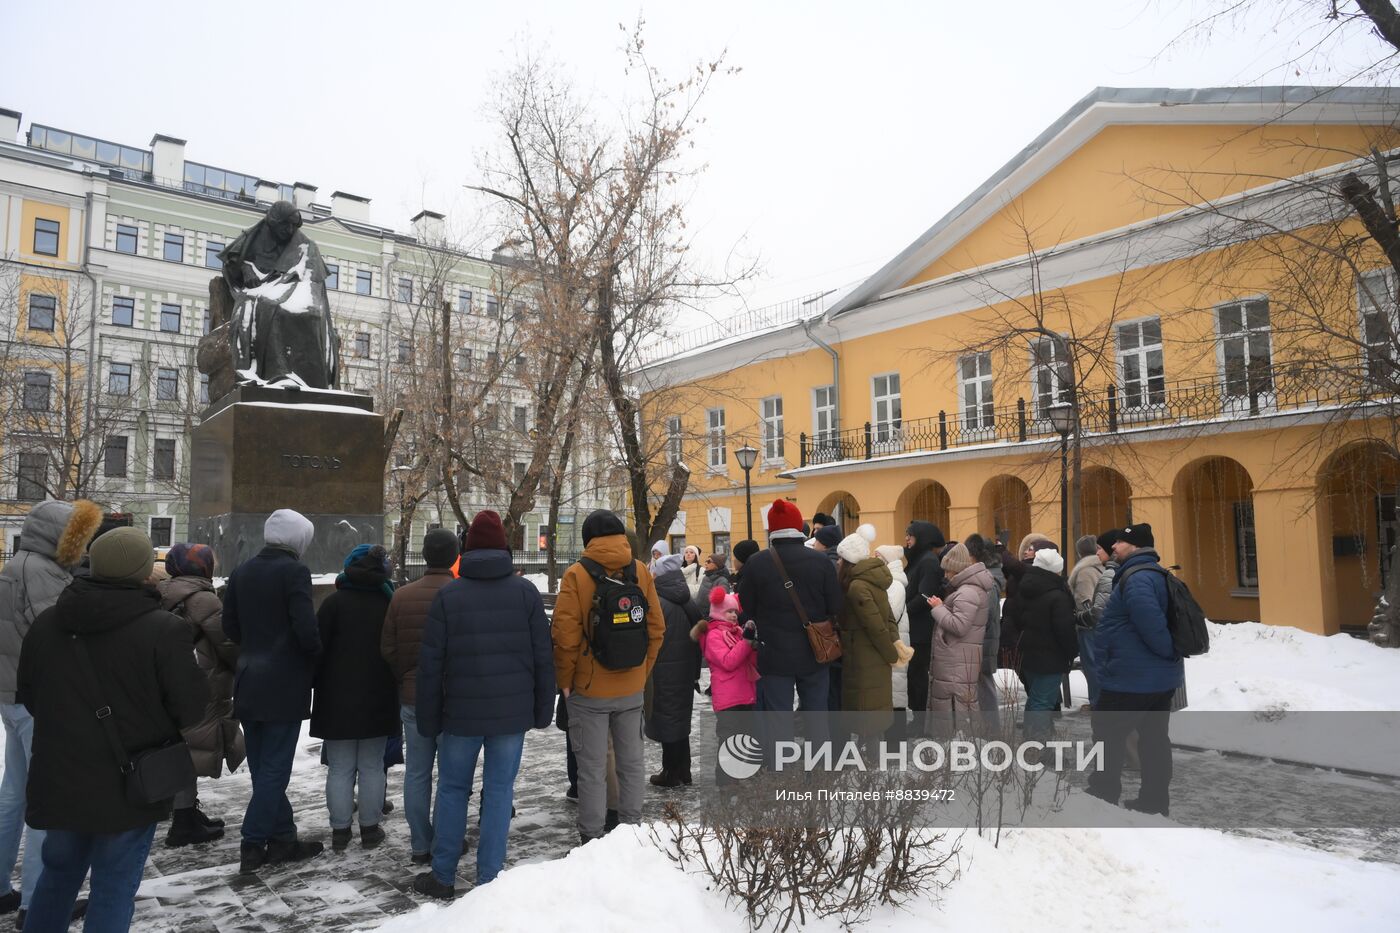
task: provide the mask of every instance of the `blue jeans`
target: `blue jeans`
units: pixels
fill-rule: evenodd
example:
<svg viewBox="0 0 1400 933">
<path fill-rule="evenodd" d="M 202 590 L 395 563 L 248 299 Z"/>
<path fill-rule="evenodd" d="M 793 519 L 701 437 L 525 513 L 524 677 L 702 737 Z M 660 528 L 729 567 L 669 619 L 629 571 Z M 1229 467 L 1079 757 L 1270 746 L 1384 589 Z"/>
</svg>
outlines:
<svg viewBox="0 0 1400 933">
<path fill-rule="evenodd" d="M 0 870 L 6 893 L 12 892 L 11 879 L 19 855 L 21 836 L 25 839 L 21 889 L 21 907 L 26 907 L 32 899 L 42 866 L 40 854 L 45 835 L 43 831 L 25 827 L 27 777 L 31 751 L 33 719 L 22 704 L 1 704 L 0 715 L 5 728 L 4 775 L 0 782 Z"/>
<path fill-rule="evenodd" d="M 466 737 L 443 733 L 438 739 L 439 777 L 431 871 L 440 883 L 453 886 L 466 831 L 468 798 L 471 794 L 477 761 L 484 747 L 485 753 L 477 860 L 477 886 L 493 880 L 502 869 L 506 852 L 513 800 L 513 788 L 523 753 L 524 733 L 502 735 Z"/>
<path fill-rule="evenodd" d="M 1043 740 L 1051 737 L 1053 733 L 1052 714 L 1060 699 L 1062 674 L 1041 674 L 1027 673 L 1025 677 L 1027 694 L 1024 732 L 1027 739 Z"/>
<path fill-rule="evenodd" d="M 91 869 L 89 901 L 83 928 L 86 933 L 125 933 L 129 930 L 135 906 L 135 899 L 156 830 L 154 824 L 121 833 L 95 834 L 58 830 L 47 831 L 42 854 L 44 868 L 27 913 L 24 928 L 25 933 L 66 933 L 81 885 Z"/>
<path fill-rule="evenodd" d="M 1094 630 L 1081 628 L 1076 632 L 1079 646 L 1081 669 L 1085 677 L 1090 705 L 1092 709 L 1097 706 L 1099 698 L 1099 688 L 1095 669 L 1093 663 L 1094 639 Z"/>
<path fill-rule="evenodd" d="M 403 784 L 403 798 L 405 817 L 410 830 L 411 850 L 413 854 L 427 853 L 432 850 L 433 830 L 431 811 L 433 788 L 433 774 L 438 745 L 437 737 L 424 737 L 418 731 L 415 705 L 402 705 L 401 718 L 404 725 L 404 748 L 405 770 Z"/>
<path fill-rule="evenodd" d="M 380 822 L 385 795 L 386 773 L 383 765 L 387 736 L 366 739 L 324 740 L 327 764 L 326 793 L 331 829 L 350 829 L 356 805 L 355 790 L 358 779 L 359 794 L 358 807 L 359 821 L 362 826 L 374 826 Z"/>
<path fill-rule="evenodd" d="M 803 717 L 803 736 L 815 745 L 828 740 L 828 699 L 830 680 L 828 665 L 818 665 L 813 672 L 799 676 L 761 675 L 756 685 L 757 710 L 770 714 L 760 717 L 760 730 L 764 732 L 765 763 L 772 769 L 777 741 L 789 741 L 795 738 L 796 730 L 792 715 L 795 692 Z"/>
<path fill-rule="evenodd" d="M 252 794 L 246 809 L 241 831 L 243 842 L 264 845 L 273 839 L 288 840 L 295 838 L 297 830 L 287 792 L 301 726 L 300 720 L 287 722 L 243 722 L 246 751 L 252 782 Z"/>
</svg>

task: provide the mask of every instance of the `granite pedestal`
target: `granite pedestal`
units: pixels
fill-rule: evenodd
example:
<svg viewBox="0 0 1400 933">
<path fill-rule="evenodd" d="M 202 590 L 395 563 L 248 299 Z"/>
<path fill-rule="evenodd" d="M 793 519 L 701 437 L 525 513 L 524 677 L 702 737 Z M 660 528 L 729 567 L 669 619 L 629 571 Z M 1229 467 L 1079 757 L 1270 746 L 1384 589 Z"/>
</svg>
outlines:
<svg viewBox="0 0 1400 933">
<path fill-rule="evenodd" d="M 315 539 L 303 558 L 314 574 L 339 572 L 348 553 L 358 543 L 382 543 L 384 532 L 384 417 L 374 412 L 372 397 L 347 393 L 240 386 L 208 408 L 192 432 L 190 539 L 213 547 L 221 576 L 262 549 L 264 520 L 275 509 L 288 508 L 300 512 L 315 524 Z"/>
</svg>

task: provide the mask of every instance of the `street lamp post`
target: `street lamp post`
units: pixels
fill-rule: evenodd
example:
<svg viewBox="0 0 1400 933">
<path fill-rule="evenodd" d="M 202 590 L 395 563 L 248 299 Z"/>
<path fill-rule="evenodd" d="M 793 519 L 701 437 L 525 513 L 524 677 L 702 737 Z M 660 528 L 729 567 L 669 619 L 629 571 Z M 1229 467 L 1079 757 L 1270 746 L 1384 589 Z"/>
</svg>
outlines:
<svg viewBox="0 0 1400 933">
<path fill-rule="evenodd" d="M 747 444 L 735 451 L 736 458 L 744 473 L 746 508 L 746 536 L 748 540 L 753 540 L 752 521 L 751 488 L 750 472 L 756 461 L 758 450 Z"/>
<path fill-rule="evenodd" d="M 1047 408 L 1046 413 L 1054 428 L 1060 435 L 1061 470 L 1060 475 L 1060 492 L 1061 520 L 1060 551 L 1065 563 L 1065 570 L 1069 569 L 1068 542 L 1068 438 L 1073 426 L 1074 406 L 1068 402 L 1059 402 Z"/>
</svg>

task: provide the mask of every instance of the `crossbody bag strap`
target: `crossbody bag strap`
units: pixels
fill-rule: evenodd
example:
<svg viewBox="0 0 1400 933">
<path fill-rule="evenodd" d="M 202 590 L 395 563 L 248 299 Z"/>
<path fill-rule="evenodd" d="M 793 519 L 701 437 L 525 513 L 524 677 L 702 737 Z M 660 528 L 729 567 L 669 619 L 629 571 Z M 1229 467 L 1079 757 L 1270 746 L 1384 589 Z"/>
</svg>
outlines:
<svg viewBox="0 0 1400 933">
<path fill-rule="evenodd" d="M 809 626 L 811 623 L 804 607 L 795 591 L 794 583 L 791 581 L 776 547 L 769 547 L 783 582 L 783 586 L 791 598 L 800 620 L 804 627 Z"/>
<path fill-rule="evenodd" d="M 120 771 L 124 774 L 130 773 L 134 767 L 123 745 L 115 723 L 110 705 L 103 704 L 96 706 L 95 715 L 101 724 L 110 749 L 117 760 Z M 99 689 L 99 682 L 84 640 L 81 636 L 71 634 L 70 639 L 74 645 L 81 674 L 86 682 Z"/>
</svg>

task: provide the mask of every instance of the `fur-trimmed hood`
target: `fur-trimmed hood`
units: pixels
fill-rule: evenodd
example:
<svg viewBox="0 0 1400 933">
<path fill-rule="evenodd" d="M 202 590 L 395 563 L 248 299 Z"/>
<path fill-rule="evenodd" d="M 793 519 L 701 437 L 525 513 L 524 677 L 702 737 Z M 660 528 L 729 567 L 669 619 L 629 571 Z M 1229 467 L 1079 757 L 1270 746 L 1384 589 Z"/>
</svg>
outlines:
<svg viewBox="0 0 1400 933">
<path fill-rule="evenodd" d="M 50 559 L 65 569 L 71 569 L 80 563 L 89 543 L 101 525 L 103 512 L 98 505 L 88 500 L 69 502 L 50 500 L 35 505 L 27 516 L 21 531 L 20 550 L 29 551 Z"/>
</svg>

